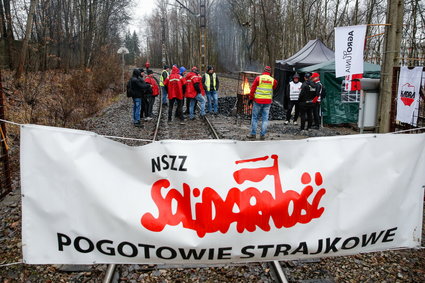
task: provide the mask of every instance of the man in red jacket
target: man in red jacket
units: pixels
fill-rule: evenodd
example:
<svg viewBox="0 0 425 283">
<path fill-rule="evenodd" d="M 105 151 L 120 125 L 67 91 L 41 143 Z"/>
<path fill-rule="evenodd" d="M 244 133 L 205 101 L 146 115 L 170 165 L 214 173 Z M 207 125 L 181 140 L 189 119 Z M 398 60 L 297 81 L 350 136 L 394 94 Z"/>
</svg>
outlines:
<svg viewBox="0 0 425 283">
<path fill-rule="evenodd" d="M 260 139 L 264 140 L 267 132 L 268 118 L 273 96 L 273 91 L 277 86 L 277 82 L 271 75 L 271 67 L 266 66 L 261 76 L 257 76 L 252 85 L 249 99 L 249 104 L 253 104 L 252 112 L 251 127 L 251 132 L 246 136 L 250 139 L 255 139 L 256 137 L 257 126 L 260 115 L 262 120 L 260 135 Z"/>
<path fill-rule="evenodd" d="M 152 89 L 152 94 L 148 94 L 147 97 L 147 103 L 145 112 L 147 117 L 146 116 L 145 120 L 152 120 L 152 116 L 154 102 L 156 97 L 159 93 L 159 88 L 157 83 L 154 77 L 152 69 L 148 69 L 147 72 L 147 77 L 145 78 L 145 82 L 151 85 Z"/>
<path fill-rule="evenodd" d="M 205 92 L 203 88 L 202 82 L 202 78 L 199 74 L 198 68 L 194 67 L 193 66 L 192 71 L 190 74 L 194 74 L 190 77 L 190 82 L 189 84 L 189 80 L 186 75 L 186 79 L 188 83 L 186 90 L 186 95 L 189 99 L 190 97 L 189 113 L 189 117 L 192 121 L 195 117 L 194 114 L 195 106 L 196 102 L 199 102 L 201 106 L 201 114 L 200 112 L 201 117 L 205 117 L 205 104 L 206 106 Z"/>
<path fill-rule="evenodd" d="M 175 66 L 173 66 L 171 74 L 165 79 L 164 84 L 167 90 L 169 102 L 168 117 L 168 121 L 172 120 L 173 107 L 175 103 L 177 104 L 175 116 L 181 118 L 179 119 L 184 120 L 182 108 L 183 100 L 183 95 L 184 91 L 183 87 L 185 86 L 185 80 L 179 73 L 179 69 Z"/>
<path fill-rule="evenodd" d="M 193 84 L 192 79 L 195 75 L 196 77 L 195 69 L 196 71 L 196 66 L 192 67 L 191 71 L 186 74 L 184 78 L 185 78 L 186 82 L 186 88 L 184 94 L 184 96 L 186 100 L 186 109 L 184 113 L 185 114 L 189 115 L 190 103 L 191 99 L 192 99 L 195 97 Z"/>
</svg>

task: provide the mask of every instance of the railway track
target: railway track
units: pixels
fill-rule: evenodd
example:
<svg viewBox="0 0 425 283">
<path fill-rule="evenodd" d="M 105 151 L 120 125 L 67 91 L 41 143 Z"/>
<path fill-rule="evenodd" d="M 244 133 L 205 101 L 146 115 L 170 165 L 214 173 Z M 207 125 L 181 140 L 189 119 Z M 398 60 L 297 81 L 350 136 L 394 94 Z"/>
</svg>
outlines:
<svg viewBox="0 0 425 283">
<path fill-rule="evenodd" d="M 156 121 L 149 124 L 152 129 L 151 142 L 155 142 L 168 139 L 190 140 L 209 139 L 220 139 L 219 133 L 215 128 L 212 122 L 207 115 L 203 117 L 195 114 L 196 118 L 193 120 L 186 119 L 182 120 L 175 118 L 171 121 L 167 121 L 168 115 L 168 108 L 166 108 L 158 101 L 157 111 L 155 111 Z M 267 263 L 255 263 L 241 264 L 219 265 L 203 266 L 203 268 L 207 268 L 212 267 L 219 268 L 232 266 L 236 268 L 241 267 L 249 267 L 254 266 L 258 269 L 258 265 L 269 271 L 270 281 L 284 283 L 288 282 L 285 276 L 279 261 L 274 261 Z M 118 265 L 110 264 L 107 268 L 105 275 L 102 282 L 105 283 L 110 283 L 116 280 L 120 277 L 117 272 Z M 178 268 L 189 269 L 200 268 L 199 265 L 180 265 L 175 267 L 171 266 L 164 267 L 167 268 Z M 161 266 L 154 266 L 150 265 L 142 271 L 160 269 L 165 269 Z M 196 112 L 200 112 L 199 106 Z"/>
</svg>

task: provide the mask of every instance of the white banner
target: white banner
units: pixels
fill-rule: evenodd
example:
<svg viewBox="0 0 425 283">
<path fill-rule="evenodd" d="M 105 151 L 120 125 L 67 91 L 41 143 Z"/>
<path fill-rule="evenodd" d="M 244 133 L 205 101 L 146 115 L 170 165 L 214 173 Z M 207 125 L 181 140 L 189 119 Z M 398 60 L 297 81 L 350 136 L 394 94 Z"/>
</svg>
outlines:
<svg viewBox="0 0 425 283">
<path fill-rule="evenodd" d="M 363 57 L 365 40 L 366 30 L 367 25 L 358 25 L 354 26 L 336 27 L 335 30 L 335 67 L 336 77 L 341 77 L 349 75 L 358 74 L 363 74 Z"/>
<path fill-rule="evenodd" d="M 423 197 L 425 179 L 425 134 L 407 135 L 359 135 L 296 140 L 256 142 L 199 140 L 195 141 L 162 141 L 139 147 L 130 147 L 89 132 L 40 126 L 25 125 L 21 129 L 22 233 L 24 263 L 33 264 L 149 263 L 165 264 L 247 262 L 251 261 L 288 260 L 353 254 L 405 247 L 419 247 L 421 242 Z"/>
<path fill-rule="evenodd" d="M 417 67 L 410 69 L 404 65 L 400 70 L 399 82 L 397 96 L 397 113 L 396 120 L 405 123 L 415 126 L 417 125 L 417 122 L 419 110 L 419 106 L 420 92 L 422 72 L 423 67 Z"/>
</svg>

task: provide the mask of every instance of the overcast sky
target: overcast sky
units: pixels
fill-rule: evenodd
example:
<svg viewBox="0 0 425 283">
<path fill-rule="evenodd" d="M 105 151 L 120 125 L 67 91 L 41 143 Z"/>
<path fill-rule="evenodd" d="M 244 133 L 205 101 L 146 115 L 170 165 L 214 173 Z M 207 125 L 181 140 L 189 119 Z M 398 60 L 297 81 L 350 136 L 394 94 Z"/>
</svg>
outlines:
<svg viewBox="0 0 425 283">
<path fill-rule="evenodd" d="M 132 21 L 130 21 L 130 25 L 129 28 L 132 33 L 134 31 L 139 32 L 140 26 L 140 20 L 147 15 L 151 14 L 156 2 L 162 0 L 137 0 L 135 1 L 134 1 L 136 5 L 134 9 L 133 10 L 132 17 Z"/>
</svg>

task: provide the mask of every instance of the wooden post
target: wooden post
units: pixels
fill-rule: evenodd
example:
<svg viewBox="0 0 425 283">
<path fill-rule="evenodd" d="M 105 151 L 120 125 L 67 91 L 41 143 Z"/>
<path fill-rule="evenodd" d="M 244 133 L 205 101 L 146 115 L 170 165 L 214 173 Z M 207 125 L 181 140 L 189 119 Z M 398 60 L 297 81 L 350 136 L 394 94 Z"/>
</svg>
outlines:
<svg viewBox="0 0 425 283">
<path fill-rule="evenodd" d="M 6 127 L 4 122 L 0 122 L 1 132 L 0 138 L 1 140 L 0 151 L 1 149 L 0 158 L 0 162 L 2 166 L 3 176 L 0 180 L 1 181 L 0 186 L 0 200 L 5 196 L 12 190 L 11 181 L 10 168 L 9 163 L 8 148 L 6 142 Z M 1 68 L 0 70 L 0 119 L 5 119 L 5 114 L 4 110 L 5 106 L 4 99 L 4 94 L 2 85 Z"/>
<path fill-rule="evenodd" d="M 200 17 L 199 15 L 200 31 L 200 60 L 199 67 L 201 71 L 206 71 L 207 53 L 207 39 L 206 24 L 207 26 L 206 17 L 206 0 L 201 0 L 199 1 L 200 5 Z"/>
<path fill-rule="evenodd" d="M 380 95 L 379 100 L 379 110 L 378 114 L 379 132 L 384 133 L 389 132 L 391 116 L 390 114 L 391 106 L 391 92 L 393 71 L 393 67 L 398 65 L 398 59 L 400 50 L 402 29 L 403 27 L 403 19 L 404 5 L 403 0 L 388 0 L 387 17 L 386 23 L 391 25 L 386 25 L 385 47 L 384 51 L 383 64 L 381 70 Z"/>
</svg>

